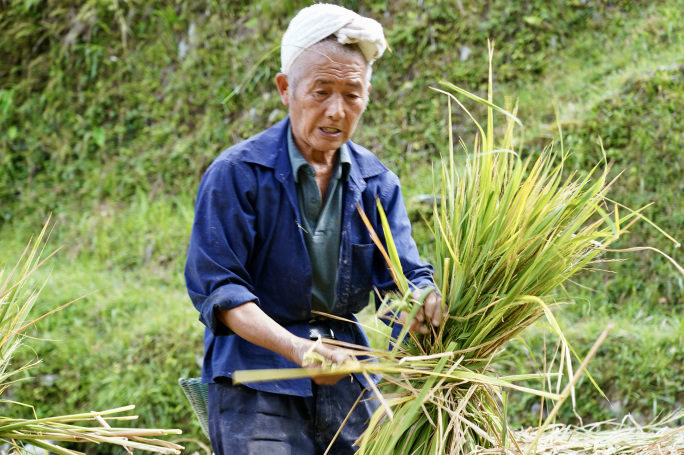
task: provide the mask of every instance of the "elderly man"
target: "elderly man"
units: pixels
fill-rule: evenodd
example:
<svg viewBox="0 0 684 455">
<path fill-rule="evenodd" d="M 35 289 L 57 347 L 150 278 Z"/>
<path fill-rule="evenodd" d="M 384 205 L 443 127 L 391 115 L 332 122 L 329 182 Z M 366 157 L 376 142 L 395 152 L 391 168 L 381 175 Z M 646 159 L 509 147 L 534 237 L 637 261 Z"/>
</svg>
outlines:
<svg viewBox="0 0 684 455">
<path fill-rule="evenodd" d="M 371 65 L 386 47 L 380 24 L 337 6 L 319 4 L 303 9 L 291 22 L 282 40 L 282 71 L 274 79 L 283 104 L 289 108 L 289 116 L 269 129 L 223 152 L 208 169 L 200 185 L 196 202 L 196 213 L 186 266 L 187 290 L 206 327 L 203 381 L 209 383 L 209 422 L 212 446 L 216 454 L 322 454 L 334 438 L 331 454 L 355 453 L 354 440 L 362 433 L 376 405 L 370 398 L 354 405 L 361 393 L 372 399 L 365 376 L 326 376 L 232 386 L 230 379 L 235 370 L 305 366 L 304 353 L 312 349 L 338 365 L 348 359 L 346 350 L 315 342 L 322 337 L 368 347 L 368 339 L 359 325 L 316 316 L 316 311 L 355 320 L 353 314 L 365 307 L 374 288 L 383 293 L 396 288 L 357 211 L 359 205 L 380 233 L 376 197 L 387 213 L 406 276 L 418 292 L 432 285 L 431 267 L 419 259 L 397 178 L 371 152 L 349 141 L 369 100 Z M 428 321 L 438 326 L 441 318 L 441 301 L 434 293 L 429 294 L 411 329 L 425 332 Z M 340 434 L 334 436 L 349 414 Z"/>
</svg>

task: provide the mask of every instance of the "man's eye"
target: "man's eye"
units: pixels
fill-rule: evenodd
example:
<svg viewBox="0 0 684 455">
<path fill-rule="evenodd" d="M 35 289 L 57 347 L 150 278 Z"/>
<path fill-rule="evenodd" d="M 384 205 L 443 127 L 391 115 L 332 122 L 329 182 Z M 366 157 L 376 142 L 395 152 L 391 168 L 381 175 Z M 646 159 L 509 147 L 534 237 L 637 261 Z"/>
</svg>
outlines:
<svg viewBox="0 0 684 455">
<path fill-rule="evenodd" d="M 326 95 L 327 93 L 326 91 L 320 90 L 316 92 L 319 95 Z"/>
<path fill-rule="evenodd" d="M 347 94 L 347 97 L 353 99 L 359 98 L 359 95 L 358 95 L 354 93 L 349 93 L 351 94 Z"/>
</svg>

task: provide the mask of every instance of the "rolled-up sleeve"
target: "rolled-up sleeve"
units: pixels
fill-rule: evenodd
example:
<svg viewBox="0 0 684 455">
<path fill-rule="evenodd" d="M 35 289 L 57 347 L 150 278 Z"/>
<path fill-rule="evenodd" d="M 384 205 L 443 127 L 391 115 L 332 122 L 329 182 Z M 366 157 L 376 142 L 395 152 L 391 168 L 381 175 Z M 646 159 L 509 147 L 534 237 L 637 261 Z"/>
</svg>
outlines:
<svg viewBox="0 0 684 455">
<path fill-rule="evenodd" d="M 193 304 L 200 314 L 199 319 L 216 336 L 232 335 L 231 331 L 216 318 L 215 310 L 228 310 L 248 302 L 259 303 L 253 288 L 247 265 L 253 251 L 255 234 L 255 215 L 253 203 L 257 186 L 254 178 L 241 163 L 222 160 L 213 163 L 206 172 L 200 184 L 195 205 L 195 215 L 185 268 L 185 275 L 187 290 Z"/>
</svg>

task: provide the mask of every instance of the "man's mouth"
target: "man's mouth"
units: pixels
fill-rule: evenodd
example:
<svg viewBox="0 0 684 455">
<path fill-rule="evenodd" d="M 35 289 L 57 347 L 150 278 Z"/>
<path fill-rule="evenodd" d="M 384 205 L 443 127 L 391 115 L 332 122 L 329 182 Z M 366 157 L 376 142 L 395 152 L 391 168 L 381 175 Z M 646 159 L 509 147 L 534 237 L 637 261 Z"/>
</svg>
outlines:
<svg viewBox="0 0 684 455">
<path fill-rule="evenodd" d="M 324 132 L 330 134 L 336 134 L 341 132 L 341 130 L 336 128 L 324 127 L 319 128 Z"/>
</svg>

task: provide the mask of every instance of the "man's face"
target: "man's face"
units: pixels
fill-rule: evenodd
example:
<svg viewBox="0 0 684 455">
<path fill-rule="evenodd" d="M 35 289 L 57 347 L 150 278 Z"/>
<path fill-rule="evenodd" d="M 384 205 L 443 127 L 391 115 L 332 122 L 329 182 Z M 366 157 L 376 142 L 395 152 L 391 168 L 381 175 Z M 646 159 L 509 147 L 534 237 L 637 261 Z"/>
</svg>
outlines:
<svg viewBox="0 0 684 455">
<path fill-rule="evenodd" d="M 351 137 L 366 106 L 370 87 L 366 79 L 366 62 L 361 53 L 338 48 L 340 47 L 324 43 L 314 46 L 299 57 L 289 78 L 279 75 L 276 80 L 283 104 L 288 105 L 294 141 L 303 155 L 308 157 L 321 152 L 325 154 L 333 153 Z"/>
</svg>

